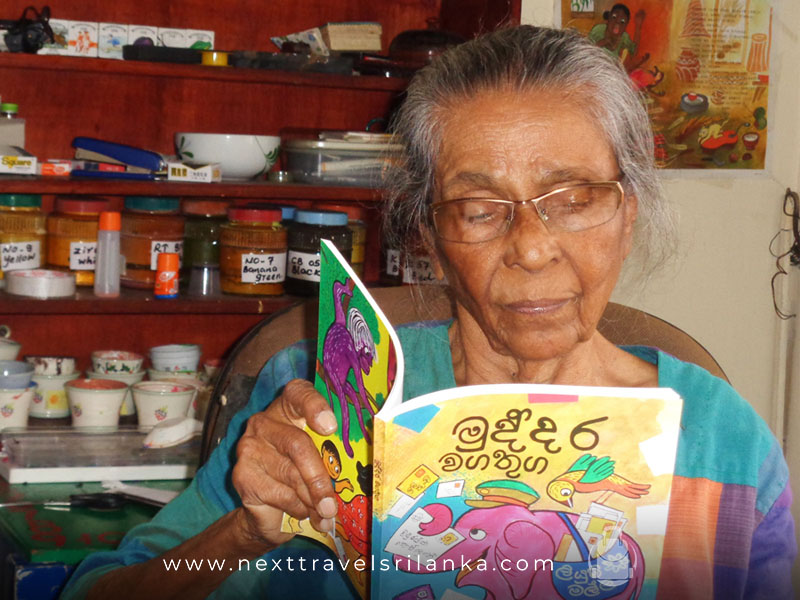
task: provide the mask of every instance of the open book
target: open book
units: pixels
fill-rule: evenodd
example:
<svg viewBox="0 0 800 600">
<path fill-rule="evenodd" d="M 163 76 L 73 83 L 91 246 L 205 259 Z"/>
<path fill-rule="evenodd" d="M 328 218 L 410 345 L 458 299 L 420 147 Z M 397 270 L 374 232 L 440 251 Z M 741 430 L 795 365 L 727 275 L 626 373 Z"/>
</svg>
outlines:
<svg viewBox="0 0 800 600">
<path fill-rule="evenodd" d="M 316 388 L 331 404 L 341 427 L 329 437 L 312 435 L 330 475 L 339 504 L 335 531 L 318 533 L 306 522 L 284 515 L 284 529 L 314 538 L 329 547 L 361 597 L 379 600 L 456 600 L 469 598 L 568 599 L 655 598 L 678 438 L 682 401 L 674 391 L 661 388 L 608 388 L 517 384 L 472 386 L 439 391 L 403 402 L 404 361 L 397 334 L 339 252 L 324 240 L 321 249 L 321 276 Z"/>
</svg>

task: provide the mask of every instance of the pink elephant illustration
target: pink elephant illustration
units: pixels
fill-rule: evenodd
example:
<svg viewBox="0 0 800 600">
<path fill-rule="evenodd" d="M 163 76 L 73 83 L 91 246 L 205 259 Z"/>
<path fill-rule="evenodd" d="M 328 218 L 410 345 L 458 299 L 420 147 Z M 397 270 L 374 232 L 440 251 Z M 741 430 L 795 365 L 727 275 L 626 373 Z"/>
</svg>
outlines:
<svg viewBox="0 0 800 600">
<path fill-rule="evenodd" d="M 394 558 L 397 569 L 412 573 L 428 573 L 458 569 L 454 587 L 477 586 L 486 590 L 486 600 L 557 600 L 589 597 L 593 600 L 632 600 L 638 597 L 644 581 L 644 558 L 640 548 L 633 538 L 624 533 L 600 556 L 593 558 L 575 527 L 580 515 L 558 511 L 533 511 L 519 505 L 504 505 L 488 508 L 474 508 L 463 514 L 452 527 L 465 538 L 436 559 L 435 569 L 396 554 Z M 434 519 L 420 525 L 422 535 L 439 535 L 451 527 L 452 513 L 446 505 L 436 503 L 423 507 Z M 575 540 L 582 560 L 558 563 L 555 559 L 558 549 L 565 540 Z M 549 569 L 542 561 L 553 560 Z"/>
</svg>

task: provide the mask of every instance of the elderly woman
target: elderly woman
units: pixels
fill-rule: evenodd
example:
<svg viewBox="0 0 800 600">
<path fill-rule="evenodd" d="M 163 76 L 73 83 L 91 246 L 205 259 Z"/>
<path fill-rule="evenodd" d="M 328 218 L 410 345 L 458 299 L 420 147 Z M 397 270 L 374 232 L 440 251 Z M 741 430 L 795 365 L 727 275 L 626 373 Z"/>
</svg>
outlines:
<svg viewBox="0 0 800 600">
<path fill-rule="evenodd" d="M 658 595 L 663 598 L 790 598 L 789 569 L 795 552 L 787 469 L 776 440 L 746 402 L 724 382 L 695 367 L 651 348 L 617 348 L 596 329 L 638 231 L 649 236 L 648 248 L 670 230 L 653 170 L 651 135 L 644 112 L 619 62 L 574 33 L 525 26 L 498 31 L 451 50 L 415 76 L 395 125 L 408 153 L 389 193 L 391 219 L 406 240 L 423 240 L 434 258 L 436 275 L 447 280 L 455 303 L 451 323 L 418 323 L 398 331 L 407 361 L 405 391 L 408 397 L 457 385 L 509 382 L 676 388 L 685 402 Z M 66 597 L 122 598 L 261 597 L 353 598 L 342 573 L 309 570 L 312 558 L 328 558 L 327 550 L 279 531 L 282 513 L 309 519 L 319 531 L 330 531 L 336 510 L 330 478 L 303 425 L 328 435 L 337 429 L 334 414 L 309 382 L 315 355 L 311 342 L 287 348 L 265 364 L 248 406 L 233 420 L 228 434 L 188 489 L 149 523 L 130 532 L 117 551 L 93 555 L 80 566 L 67 591 Z M 261 569 L 237 570 L 238 559 L 264 558 Z M 643 255 L 651 264 L 662 255 Z"/>
</svg>

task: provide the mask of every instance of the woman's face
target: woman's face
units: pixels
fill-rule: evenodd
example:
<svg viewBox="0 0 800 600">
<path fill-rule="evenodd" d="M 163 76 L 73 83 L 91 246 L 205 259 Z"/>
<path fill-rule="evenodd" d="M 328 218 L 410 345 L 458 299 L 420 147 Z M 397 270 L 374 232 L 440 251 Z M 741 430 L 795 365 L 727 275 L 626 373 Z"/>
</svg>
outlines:
<svg viewBox="0 0 800 600">
<path fill-rule="evenodd" d="M 459 303 L 482 330 L 494 351 L 520 359 L 541 360 L 560 356 L 591 337 L 609 299 L 631 245 L 632 229 L 636 214 L 636 199 L 628 196 L 610 222 L 584 231 L 550 234 L 532 206 L 518 207 L 508 232 L 497 239 L 472 245 L 435 240 L 438 276 L 446 275 Z M 491 91 L 481 93 L 469 100 L 456 103 L 443 113 L 442 143 L 435 170 L 435 203 L 456 198 L 496 198 L 521 201 L 573 183 L 616 180 L 620 169 L 600 127 L 580 109 L 581 99 L 554 92 Z"/>
</svg>

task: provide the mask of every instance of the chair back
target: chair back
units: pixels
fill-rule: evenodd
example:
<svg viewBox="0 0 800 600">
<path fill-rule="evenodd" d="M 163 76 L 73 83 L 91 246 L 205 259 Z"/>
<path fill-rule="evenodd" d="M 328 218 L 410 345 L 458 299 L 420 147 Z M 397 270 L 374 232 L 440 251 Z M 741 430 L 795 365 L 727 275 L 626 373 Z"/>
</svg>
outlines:
<svg viewBox="0 0 800 600">
<path fill-rule="evenodd" d="M 280 350 L 302 339 L 315 339 L 317 334 L 318 304 L 316 300 L 307 300 L 272 315 L 251 329 L 234 347 L 220 375 L 210 402 L 204 428 L 201 461 L 202 465 L 224 436 L 233 415 L 247 404 L 258 374 L 266 362 Z M 718 377 L 727 379 L 719 364 L 705 348 L 687 333 L 667 322 L 644 311 L 610 302 L 598 326 L 598 331 L 616 345 L 639 345 L 656 347 L 685 361 L 699 365 Z M 396 326 L 406 323 L 425 320 L 444 320 L 452 317 L 452 302 L 443 286 L 403 286 L 371 289 L 371 292 L 391 323 Z"/>
</svg>

